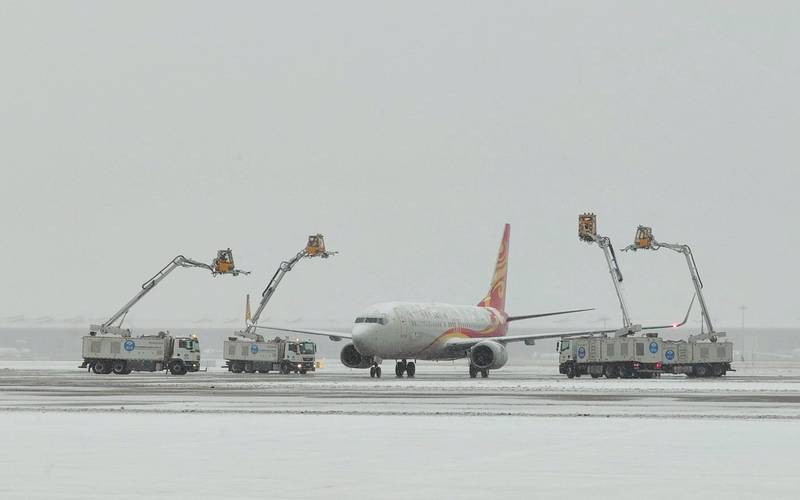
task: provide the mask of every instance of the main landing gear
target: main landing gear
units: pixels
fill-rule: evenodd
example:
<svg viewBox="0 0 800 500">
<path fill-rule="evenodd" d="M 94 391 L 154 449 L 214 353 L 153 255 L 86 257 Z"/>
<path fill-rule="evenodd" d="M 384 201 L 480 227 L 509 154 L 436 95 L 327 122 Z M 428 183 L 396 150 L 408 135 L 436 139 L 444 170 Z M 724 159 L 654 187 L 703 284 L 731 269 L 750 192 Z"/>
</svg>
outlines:
<svg viewBox="0 0 800 500">
<path fill-rule="evenodd" d="M 370 367 L 370 377 L 373 378 L 380 378 L 381 376 L 381 367 L 376 363 Z"/>
<path fill-rule="evenodd" d="M 469 368 L 469 372 L 470 378 L 476 378 L 478 373 L 480 373 L 482 378 L 488 378 L 489 374 L 489 370 L 487 369 L 481 369 L 474 365 L 470 364 Z"/>
<path fill-rule="evenodd" d="M 415 362 L 407 362 L 404 358 L 404 360 L 396 362 L 395 372 L 397 378 L 402 378 L 404 373 L 406 374 L 408 378 L 413 378 L 415 375 Z"/>
</svg>

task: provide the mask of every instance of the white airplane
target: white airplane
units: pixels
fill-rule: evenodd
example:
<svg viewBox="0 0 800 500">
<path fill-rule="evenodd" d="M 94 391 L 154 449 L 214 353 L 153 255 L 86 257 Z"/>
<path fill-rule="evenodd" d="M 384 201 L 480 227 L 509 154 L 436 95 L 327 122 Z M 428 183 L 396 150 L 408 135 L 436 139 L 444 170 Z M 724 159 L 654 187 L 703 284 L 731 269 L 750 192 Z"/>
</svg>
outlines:
<svg viewBox="0 0 800 500">
<path fill-rule="evenodd" d="M 479 372 L 482 377 L 488 377 L 489 371 L 501 368 L 508 360 L 506 343 L 524 341 L 531 345 L 535 340 L 590 334 L 613 333 L 616 329 L 518 335 L 507 335 L 508 323 L 519 320 L 587 311 L 592 309 L 582 309 L 517 316 L 510 316 L 505 311 L 505 296 L 507 279 L 510 225 L 506 223 L 489 292 L 476 306 L 429 303 L 390 302 L 373 305 L 358 314 L 350 336 L 336 332 L 264 326 L 259 328 L 295 333 L 327 336 L 333 341 L 352 340 L 341 350 L 340 359 L 344 365 L 351 368 L 370 368 L 370 377 L 381 377 L 381 362 L 385 359 L 396 359 L 395 373 L 397 377 L 414 377 L 416 360 L 441 360 L 470 359 L 469 376 L 475 378 Z"/>
</svg>

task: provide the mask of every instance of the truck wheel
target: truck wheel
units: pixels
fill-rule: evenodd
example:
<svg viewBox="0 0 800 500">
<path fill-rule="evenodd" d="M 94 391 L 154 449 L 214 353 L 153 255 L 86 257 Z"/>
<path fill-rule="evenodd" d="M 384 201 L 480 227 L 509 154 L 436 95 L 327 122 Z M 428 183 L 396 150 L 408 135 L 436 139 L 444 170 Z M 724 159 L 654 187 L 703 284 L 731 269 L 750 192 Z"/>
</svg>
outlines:
<svg viewBox="0 0 800 500">
<path fill-rule="evenodd" d="M 606 378 L 611 379 L 617 378 L 618 376 L 618 372 L 616 368 L 612 365 L 607 365 L 604 370 Z"/>
<path fill-rule="evenodd" d="M 283 374 L 289 374 L 290 370 L 290 369 L 287 363 L 282 363 L 280 370 L 280 373 Z"/>
<path fill-rule="evenodd" d="M 241 373 L 243 368 L 241 362 L 237 361 L 233 361 L 229 363 L 229 370 L 234 373 Z"/>
<path fill-rule="evenodd" d="M 92 371 L 96 374 L 103 374 L 105 369 L 106 363 L 104 360 L 95 360 L 92 366 Z"/>
<path fill-rule="evenodd" d="M 712 373 L 714 377 L 720 377 L 725 374 L 725 371 L 723 367 L 719 365 L 714 365 L 712 368 Z"/>
<path fill-rule="evenodd" d="M 569 365 L 566 370 L 566 373 L 567 377 L 571 379 L 575 377 L 575 369 L 574 365 Z"/>
<path fill-rule="evenodd" d="M 185 375 L 187 372 L 186 368 L 183 362 L 179 360 L 175 360 L 170 363 L 169 368 L 170 373 L 174 375 Z"/>
<path fill-rule="evenodd" d="M 250 374 L 255 373 L 255 371 L 256 371 L 251 363 L 247 363 L 244 368 L 244 372 Z"/>
<path fill-rule="evenodd" d="M 95 363 L 94 372 L 100 374 L 110 374 L 112 371 L 112 366 L 110 360 L 97 360 Z"/>
<path fill-rule="evenodd" d="M 118 361 L 114 361 L 112 365 L 112 369 L 113 373 L 118 375 L 122 375 L 126 374 L 127 365 L 126 361 L 122 360 L 116 360 Z"/>
<path fill-rule="evenodd" d="M 708 374 L 708 370 L 706 366 L 704 365 L 697 365 L 693 368 L 694 374 L 698 377 L 706 377 Z"/>
<path fill-rule="evenodd" d="M 601 374 L 599 373 L 591 373 L 591 377 L 594 379 L 601 377 Z"/>
<path fill-rule="evenodd" d="M 301 368 L 303 369 L 300 369 L 299 373 L 303 375 L 304 375 L 308 372 L 307 371 L 305 368 Z"/>
</svg>

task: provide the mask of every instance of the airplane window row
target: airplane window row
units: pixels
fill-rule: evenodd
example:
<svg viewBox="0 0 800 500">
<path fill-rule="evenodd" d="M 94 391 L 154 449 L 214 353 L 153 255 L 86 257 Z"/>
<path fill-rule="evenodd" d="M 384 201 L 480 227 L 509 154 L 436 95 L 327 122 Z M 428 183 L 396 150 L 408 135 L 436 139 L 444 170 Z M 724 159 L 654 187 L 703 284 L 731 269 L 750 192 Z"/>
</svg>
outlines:
<svg viewBox="0 0 800 500">
<path fill-rule="evenodd" d="M 381 317 L 360 317 L 356 318 L 355 323 L 376 323 L 384 325 L 386 324 L 386 319 Z"/>
</svg>

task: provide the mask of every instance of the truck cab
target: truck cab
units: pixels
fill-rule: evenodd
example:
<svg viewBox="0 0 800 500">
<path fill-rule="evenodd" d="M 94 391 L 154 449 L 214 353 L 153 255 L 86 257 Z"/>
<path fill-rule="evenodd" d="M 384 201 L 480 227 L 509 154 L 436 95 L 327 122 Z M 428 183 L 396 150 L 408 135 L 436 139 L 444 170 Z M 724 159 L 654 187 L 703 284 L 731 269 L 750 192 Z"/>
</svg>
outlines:
<svg viewBox="0 0 800 500">
<path fill-rule="evenodd" d="M 181 361 L 185 367 L 186 371 L 195 372 L 199 371 L 200 365 L 200 346 L 198 338 L 195 335 L 190 337 L 177 337 L 173 339 L 173 346 L 172 361 Z"/>
<path fill-rule="evenodd" d="M 558 341 L 556 345 L 557 352 L 559 353 L 559 364 L 563 365 L 569 361 L 574 360 L 574 355 L 571 346 L 571 341 L 567 339 L 563 339 Z"/>
<path fill-rule="evenodd" d="M 286 341 L 285 361 L 289 364 L 290 370 L 303 373 L 315 370 L 315 360 L 316 346 L 314 342 L 308 341 Z"/>
</svg>

